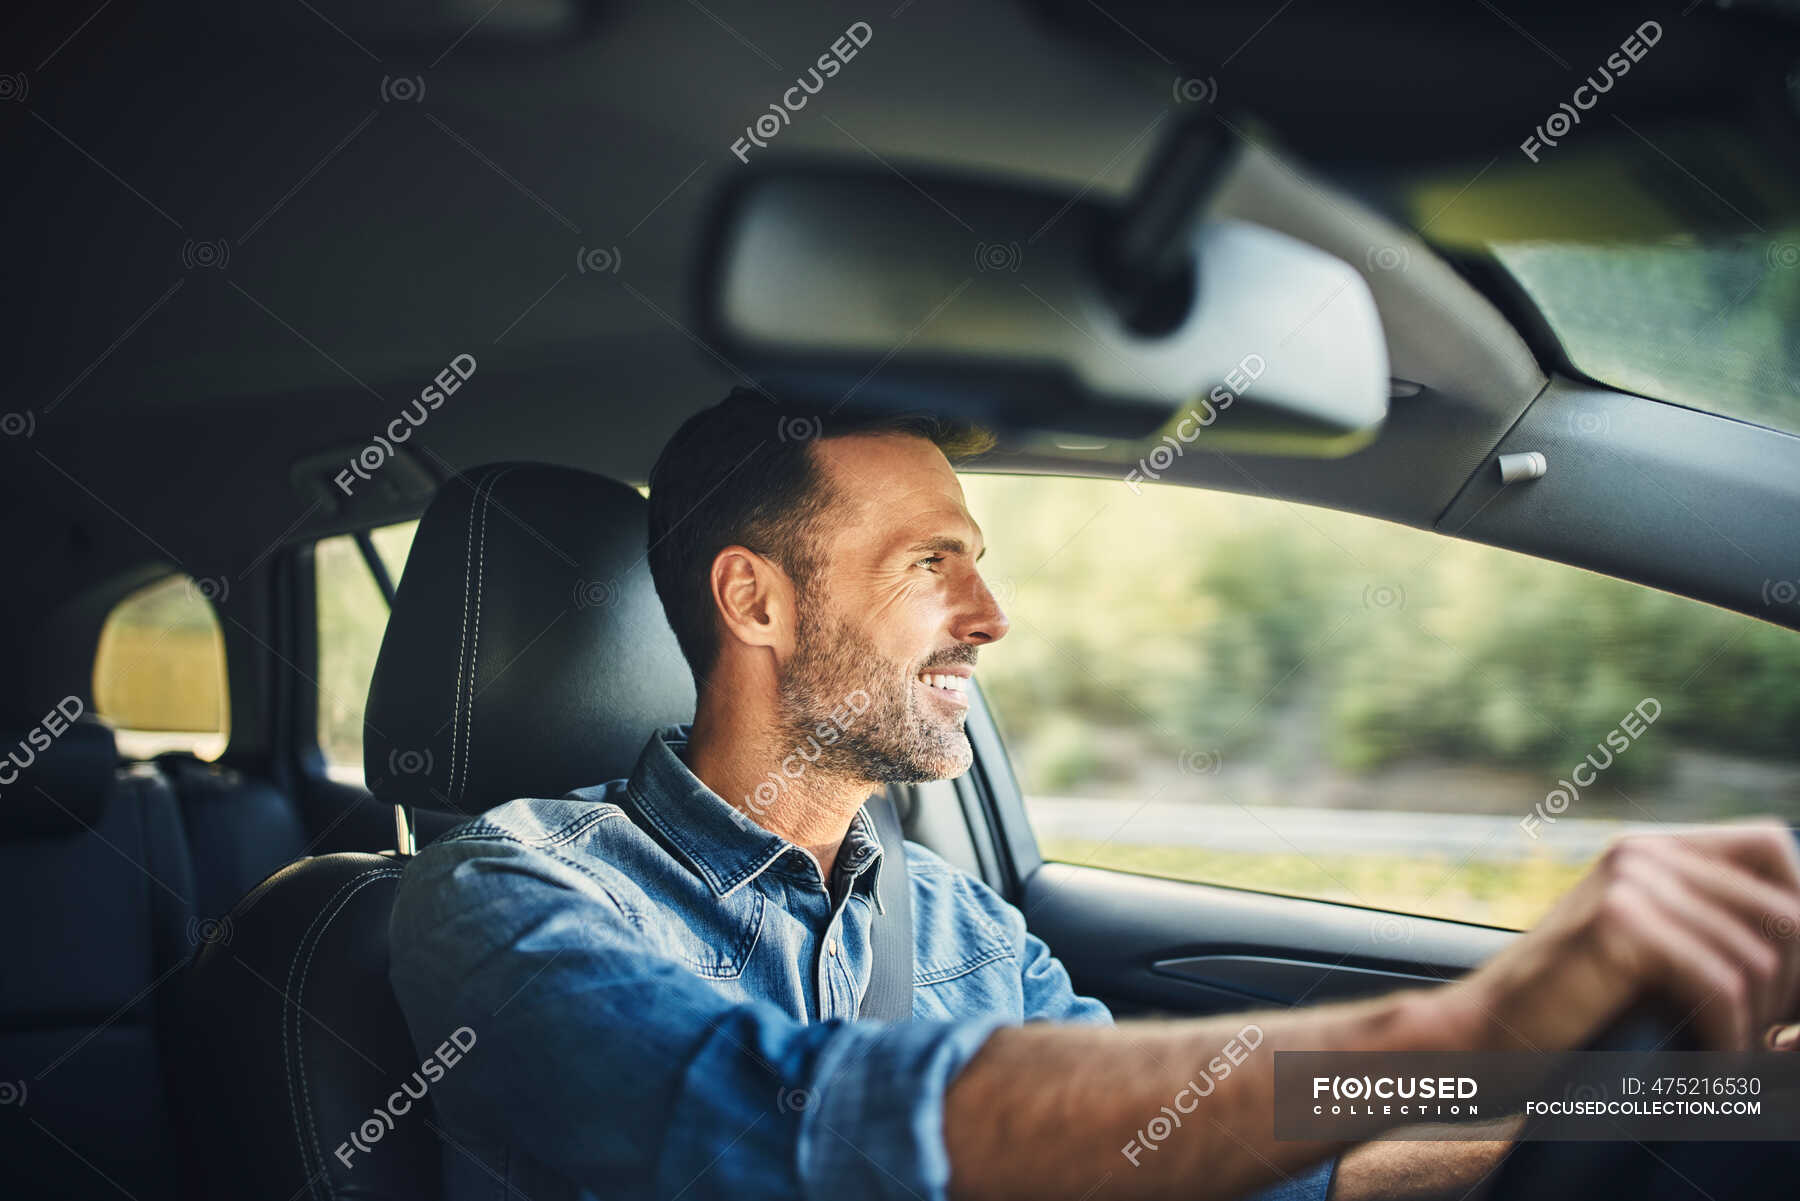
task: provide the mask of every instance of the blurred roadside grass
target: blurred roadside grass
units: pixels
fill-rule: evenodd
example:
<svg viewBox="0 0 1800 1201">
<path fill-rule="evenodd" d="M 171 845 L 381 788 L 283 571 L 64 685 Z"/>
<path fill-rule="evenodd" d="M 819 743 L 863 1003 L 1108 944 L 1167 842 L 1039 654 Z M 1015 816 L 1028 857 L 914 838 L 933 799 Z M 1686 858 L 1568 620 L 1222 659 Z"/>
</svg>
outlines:
<svg viewBox="0 0 1800 1201">
<path fill-rule="evenodd" d="M 1039 846 L 1046 859 L 1143 874 L 1339 902 L 1518 929 L 1532 925 L 1581 877 L 1587 866 L 1543 856 L 1506 862 L 1392 855 L 1343 855 L 1321 860 L 1299 854 L 1214 851 L 1197 847 L 1140 845 L 1048 837 Z"/>
</svg>

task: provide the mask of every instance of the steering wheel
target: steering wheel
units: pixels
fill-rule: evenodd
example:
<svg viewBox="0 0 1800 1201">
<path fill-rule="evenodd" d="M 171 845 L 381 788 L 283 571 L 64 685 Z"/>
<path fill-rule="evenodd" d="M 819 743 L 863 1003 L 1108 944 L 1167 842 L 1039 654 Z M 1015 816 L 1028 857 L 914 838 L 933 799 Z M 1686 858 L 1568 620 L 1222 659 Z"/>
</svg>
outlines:
<svg viewBox="0 0 1800 1201">
<path fill-rule="evenodd" d="M 1800 1142 L 1755 1141 L 1642 1143 L 1631 1141 L 1558 1142 L 1519 1142 L 1497 1173 L 1489 1196 L 1495 1201 L 1584 1201 L 1594 1198 L 1631 1198 L 1635 1201 L 1731 1201 L 1794 1196 L 1795 1181 L 1800 1179 Z M 1690 1034 L 1657 1008 L 1641 1007 L 1629 1012 L 1585 1049 L 1592 1051 L 1642 1053 L 1698 1049 Z"/>
<path fill-rule="evenodd" d="M 1792 1196 L 1800 1173 L 1800 1144 L 1777 1142 L 1692 1142 L 1647 1144 L 1629 1141 L 1595 1142 L 1542 1142 L 1519 1142 L 1498 1172 L 1490 1196 L 1496 1201 L 1586 1201 L 1590 1198 L 1710 1198 L 1721 1201 L 1739 1197 Z M 1675 1022 L 1659 1005 L 1642 1004 L 1630 1010 L 1584 1049 L 1591 1051 L 1641 1053 L 1698 1049 L 1690 1025 Z M 1800 841 L 1799 824 L 1792 831 Z"/>
<path fill-rule="evenodd" d="M 1589 1201 L 1593 1198 L 1641 1198 L 1653 1195 L 1653 1180 L 1666 1172 L 1669 1144 L 1650 1145 L 1629 1141 L 1564 1142 L 1560 1141 L 1519 1142 L 1500 1169 L 1490 1195 L 1496 1201 L 1528 1198 L 1532 1201 Z M 1695 1050 L 1686 1030 L 1676 1030 L 1675 1023 L 1656 1009 L 1644 1006 L 1631 1010 L 1586 1047 L 1586 1051 L 1647 1053 L 1660 1050 Z"/>
</svg>

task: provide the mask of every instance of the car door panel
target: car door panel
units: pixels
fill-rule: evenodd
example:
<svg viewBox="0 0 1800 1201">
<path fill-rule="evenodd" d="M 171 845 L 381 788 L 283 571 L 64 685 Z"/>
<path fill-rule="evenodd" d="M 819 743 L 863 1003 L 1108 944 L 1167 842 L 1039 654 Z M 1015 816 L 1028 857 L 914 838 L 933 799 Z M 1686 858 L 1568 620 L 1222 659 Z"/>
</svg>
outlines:
<svg viewBox="0 0 1800 1201">
<path fill-rule="evenodd" d="M 1078 989 L 1105 1001 L 1119 1013 L 1163 1010 L 1208 1013 L 1271 1005 L 1289 1006 L 1363 997 L 1455 978 L 1497 952 L 1514 934 L 1510 931 L 1342 905 L 1059 863 L 1043 863 L 1025 880 L 1021 905 L 1030 928 L 1049 945 L 1067 967 Z"/>
</svg>

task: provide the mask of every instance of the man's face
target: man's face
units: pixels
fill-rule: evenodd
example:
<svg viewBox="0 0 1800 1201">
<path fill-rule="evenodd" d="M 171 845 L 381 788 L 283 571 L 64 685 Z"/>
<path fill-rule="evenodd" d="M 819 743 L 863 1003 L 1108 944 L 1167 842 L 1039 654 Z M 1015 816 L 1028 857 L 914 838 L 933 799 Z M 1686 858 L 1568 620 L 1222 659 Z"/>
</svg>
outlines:
<svg viewBox="0 0 1800 1201">
<path fill-rule="evenodd" d="M 799 585 L 795 649 L 783 673 L 779 688 L 790 735 L 809 753 L 817 742 L 820 767 L 873 782 L 915 782 L 953 777 L 969 767 L 973 754 L 966 735 L 967 693 L 980 647 L 1005 635 L 1009 623 L 975 568 L 984 547 L 980 531 L 968 513 L 958 479 L 942 453 L 927 439 L 897 435 L 857 435 L 823 440 L 813 447 L 815 461 L 837 494 L 817 533 L 816 574 Z"/>
</svg>

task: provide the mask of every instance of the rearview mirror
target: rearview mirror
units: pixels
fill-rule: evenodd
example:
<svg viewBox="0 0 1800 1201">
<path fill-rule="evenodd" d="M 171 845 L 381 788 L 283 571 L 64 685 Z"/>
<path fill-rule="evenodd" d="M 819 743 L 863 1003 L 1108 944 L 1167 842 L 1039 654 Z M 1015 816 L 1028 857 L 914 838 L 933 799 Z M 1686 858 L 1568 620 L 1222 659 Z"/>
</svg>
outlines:
<svg viewBox="0 0 1800 1201">
<path fill-rule="evenodd" d="M 1372 294 L 1355 268 L 1308 243 L 1240 221 L 1163 221 L 1166 268 L 1149 287 L 1124 287 L 1106 260 L 1125 215 L 1117 206 L 999 183 L 883 171 L 795 168 L 752 174 L 723 196 L 702 255 L 700 318 L 705 335 L 726 357 L 788 401 L 820 409 L 928 410 L 957 415 L 1009 434 L 1043 438 L 1057 433 L 1135 440 L 1178 430 L 1183 441 L 1213 448 L 1291 454 L 1342 454 L 1368 440 L 1386 415 L 1389 383 L 1385 340 Z"/>
</svg>

